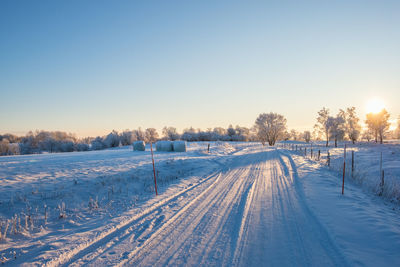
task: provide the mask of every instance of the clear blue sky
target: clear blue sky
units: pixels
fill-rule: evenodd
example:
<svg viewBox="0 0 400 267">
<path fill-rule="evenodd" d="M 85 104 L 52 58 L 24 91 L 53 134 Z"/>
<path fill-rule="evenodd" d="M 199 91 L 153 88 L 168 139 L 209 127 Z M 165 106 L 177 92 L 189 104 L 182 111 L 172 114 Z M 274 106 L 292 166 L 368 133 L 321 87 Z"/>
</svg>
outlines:
<svg viewBox="0 0 400 267">
<path fill-rule="evenodd" d="M 8 132 L 22 134 L 34 129 L 61 130 L 76 133 L 80 136 L 105 134 L 113 130 L 154 127 L 160 129 L 164 126 L 174 126 L 181 130 L 187 127 L 203 128 L 233 125 L 252 126 L 259 113 L 274 111 L 286 116 L 289 128 L 301 130 L 310 129 L 314 126 L 317 111 L 326 105 L 334 114 L 341 108 L 355 106 L 363 120 L 365 115 L 365 102 L 375 96 L 382 99 L 394 119 L 400 114 L 400 1 L 17 1 L 1 0 L 0 5 L 0 133 Z"/>
</svg>

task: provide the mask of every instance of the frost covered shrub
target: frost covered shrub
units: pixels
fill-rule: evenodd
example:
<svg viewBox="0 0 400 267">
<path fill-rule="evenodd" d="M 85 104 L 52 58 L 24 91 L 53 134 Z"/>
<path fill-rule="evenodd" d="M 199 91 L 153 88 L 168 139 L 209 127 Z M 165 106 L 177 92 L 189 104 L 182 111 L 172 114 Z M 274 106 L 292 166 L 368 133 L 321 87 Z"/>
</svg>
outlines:
<svg viewBox="0 0 400 267">
<path fill-rule="evenodd" d="M 94 150 L 100 150 L 106 148 L 106 146 L 103 142 L 102 138 L 100 137 L 96 137 L 91 143 L 91 149 Z"/>
<path fill-rule="evenodd" d="M 133 144 L 133 150 L 136 151 L 145 151 L 145 142 L 143 141 L 135 141 Z"/>
<path fill-rule="evenodd" d="M 60 141 L 59 150 L 57 151 L 64 152 L 70 152 L 74 151 L 74 143 L 71 141 L 62 141 L 61 143 Z"/>
<path fill-rule="evenodd" d="M 0 155 L 16 155 L 20 154 L 20 152 L 19 145 L 16 143 L 11 143 L 6 139 L 2 139 L 4 140 L 0 141 Z"/>
<path fill-rule="evenodd" d="M 180 135 L 177 132 L 176 128 L 172 127 L 164 127 L 162 131 L 163 135 L 165 139 L 174 141 L 178 139 L 179 139 Z"/>
<path fill-rule="evenodd" d="M 133 131 L 126 130 L 124 131 L 120 134 L 120 141 L 123 146 L 127 145 L 131 145 L 132 143 L 135 139 L 134 140 L 134 135 Z"/>
<path fill-rule="evenodd" d="M 89 146 L 88 144 L 84 143 L 79 143 L 77 144 L 76 145 L 76 150 L 79 151 L 88 151 L 90 147 Z"/>
<path fill-rule="evenodd" d="M 105 146 L 109 148 L 112 147 L 118 147 L 120 141 L 119 136 L 117 132 L 113 130 L 112 132 L 105 137 L 104 142 Z"/>
</svg>

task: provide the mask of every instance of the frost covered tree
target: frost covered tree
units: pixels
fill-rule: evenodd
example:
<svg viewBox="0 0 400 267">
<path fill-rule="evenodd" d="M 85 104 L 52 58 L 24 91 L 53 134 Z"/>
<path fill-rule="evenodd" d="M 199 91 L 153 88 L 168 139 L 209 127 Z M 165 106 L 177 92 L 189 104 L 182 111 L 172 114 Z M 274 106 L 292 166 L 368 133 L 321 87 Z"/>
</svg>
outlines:
<svg viewBox="0 0 400 267">
<path fill-rule="evenodd" d="M 4 138 L 0 141 L 0 155 L 11 155 L 9 154 L 10 152 L 9 145 L 10 143 L 8 139 Z"/>
<path fill-rule="evenodd" d="M 297 141 L 299 137 L 299 134 L 295 129 L 291 129 L 293 130 L 290 130 L 289 138 L 292 140 Z"/>
<path fill-rule="evenodd" d="M 345 133 L 345 119 L 344 119 L 342 111 L 335 117 L 333 117 L 329 116 L 327 122 L 328 127 L 329 129 L 329 133 L 330 137 L 334 140 L 335 146 L 336 148 L 337 146 L 337 141 L 339 140 L 343 140 Z"/>
<path fill-rule="evenodd" d="M 271 112 L 272 113 L 263 113 L 258 116 L 255 122 L 255 127 L 257 131 L 257 135 L 264 146 L 267 141 L 270 146 L 273 146 L 277 140 L 283 136 L 286 130 L 286 120 L 283 115 Z"/>
<path fill-rule="evenodd" d="M 373 139 L 374 135 L 374 132 L 370 129 L 365 129 L 362 134 L 362 139 L 367 140 L 367 142 L 369 142 Z"/>
<path fill-rule="evenodd" d="M 11 134 L 2 134 L 4 135 L 0 135 L 0 141 L 4 140 L 2 139 L 6 139 L 10 142 L 8 143 L 18 143 L 20 142 L 22 138 L 19 137 L 15 135 Z"/>
<path fill-rule="evenodd" d="M 117 131 L 114 130 L 106 136 L 103 142 L 104 143 L 106 147 L 110 148 L 111 147 L 118 147 L 120 142 L 119 135 Z"/>
<path fill-rule="evenodd" d="M 356 114 L 355 107 L 349 107 L 351 108 L 347 108 L 345 112 L 343 110 L 343 115 L 345 119 L 345 129 L 347 134 L 349 138 L 352 142 L 354 144 L 358 139 L 360 135 L 361 129 L 361 127 L 359 123 L 359 119 L 357 115 Z"/>
<path fill-rule="evenodd" d="M 303 135 L 303 140 L 304 138 L 305 142 L 309 143 L 311 139 L 311 132 L 309 131 L 304 131 L 302 137 Z"/>
<path fill-rule="evenodd" d="M 229 141 L 233 141 L 234 137 L 236 134 L 236 132 L 232 125 L 229 125 L 229 126 L 227 130 L 227 134 L 229 137 Z"/>
<path fill-rule="evenodd" d="M 145 141 L 150 143 L 151 142 L 155 142 L 158 138 L 159 136 L 156 129 L 154 128 L 147 128 L 145 131 Z"/>
<path fill-rule="evenodd" d="M 133 132 L 134 140 L 141 141 L 145 141 L 146 137 L 145 138 L 145 133 L 141 128 L 140 126 L 137 130 L 133 130 Z"/>
<path fill-rule="evenodd" d="M 323 107 L 323 109 L 318 112 L 317 123 L 314 127 L 317 130 L 325 136 L 326 143 L 326 147 L 328 147 L 329 142 L 330 138 L 330 126 L 328 123 L 329 113 L 329 109 Z"/>
<path fill-rule="evenodd" d="M 389 121 L 390 115 L 386 110 L 387 109 L 383 109 L 378 113 L 370 113 L 366 115 L 366 119 L 365 123 L 366 123 L 369 129 L 373 131 L 376 144 L 378 141 L 378 136 L 380 141 L 382 145 L 385 134 L 388 130 L 390 125 Z"/>
<path fill-rule="evenodd" d="M 94 150 L 100 150 L 106 148 L 106 146 L 103 142 L 103 139 L 99 136 L 97 137 L 91 141 L 91 149 Z"/>
<path fill-rule="evenodd" d="M 120 140 L 121 144 L 125 146 L 127 145 L 131 145 L 134 140 L 134 135 L 132 131 L 128 130 L 124 130 L 120 135 Z"/>
<path fill-rule="evenodd" d="M 224 136 L 228 134 L 227 133 L 226 129 L 225 129 L 221 127 L 215 127 L 212 132 L 211 135 L 211 141 L 223 140 Z"/>
<path fill-rule="evenodd" d="M 84 143 L 77 143 L 75 147 L 77 151 L 88 151 L 90 147 L 89 146 L 88 144 Z"/>
<path fill-rule="evenodd" d="M 245 127 L 240 127 L 238 124 L 235 129 L 236 134 L 234 138 L 234 141 L 248 141 L 249 139 L 250 131 L 249 129 Z"/>
<path fill-rule="evenodd" d="M 396 139 L 400 139 L 400 115 L 397 120 L 397 127 L 395 131 L 395 137 Z"/>
<path fill-rule="evenodd" d="M 178 133 L 176 128 L 172 127 L 164 127 L 162 130 L 163 137 L 168 140 L 174 141 L 179 139 L 180 137 L 180 135 Z"/>
<path fill-rule="evenodd" d="M 192 127 L 188 128 L 190 129 L 184 129 L 182 136 L 182 139 L 188 141 L 197 141 L 198 139 L 197 131 Z"/>
</svg>

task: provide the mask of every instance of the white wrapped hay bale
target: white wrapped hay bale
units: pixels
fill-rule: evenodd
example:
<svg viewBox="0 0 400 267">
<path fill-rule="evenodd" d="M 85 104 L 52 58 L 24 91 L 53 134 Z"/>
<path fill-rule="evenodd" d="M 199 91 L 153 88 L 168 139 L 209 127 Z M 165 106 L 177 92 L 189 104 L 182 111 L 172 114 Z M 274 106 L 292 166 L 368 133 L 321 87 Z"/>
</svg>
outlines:
<svg viewBox="0 0 400 267">
<path fill-rule="evenodd" d="M 186 152 L 187 142 L 185 141 L 173 141 L 173 150 L 176 152 Z"/>
<path fill-rule="evenodd" d="M 173 151 L 173 145 L 171 141 L 159 141 L 157 142 L 156 143 L 156 150 L 159 151 Z"/>
<path fill-rule="evenodd" d="M 143 141 L 135 141 L 133 144 L 133 150 L 136 151 L 145 151 L 145 142 Z"/>
</svg>

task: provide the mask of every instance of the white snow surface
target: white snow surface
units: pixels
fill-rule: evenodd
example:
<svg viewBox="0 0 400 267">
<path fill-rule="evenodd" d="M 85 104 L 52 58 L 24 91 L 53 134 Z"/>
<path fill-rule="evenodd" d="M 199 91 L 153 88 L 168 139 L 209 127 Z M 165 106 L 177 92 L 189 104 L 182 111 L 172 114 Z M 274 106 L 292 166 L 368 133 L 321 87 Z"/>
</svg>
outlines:
<svg viewBox="0 0 400 267">
<path fill-rule="evenodd" d="M 400 213 L 398 204 L 372 194 L 354 181 L 346 184 L 345 194 L 341 196 L 341 181 L 335 171 L 320 163 L 283 148 L 264 147 L 257 143 L 212 142 L 207 154 L 207 143 L 188 143 L 187 153 L 173 153 L 154 152 L 159 195 L 155 197 L 153 172 L 150 151 L 134 151 L 129 147 L 99 151 L 0 157 L 0 219 L 1 223 L 0 260 L 11 266 L 61 266 L 238 266 L 400 266 Z"/>
</svg>

